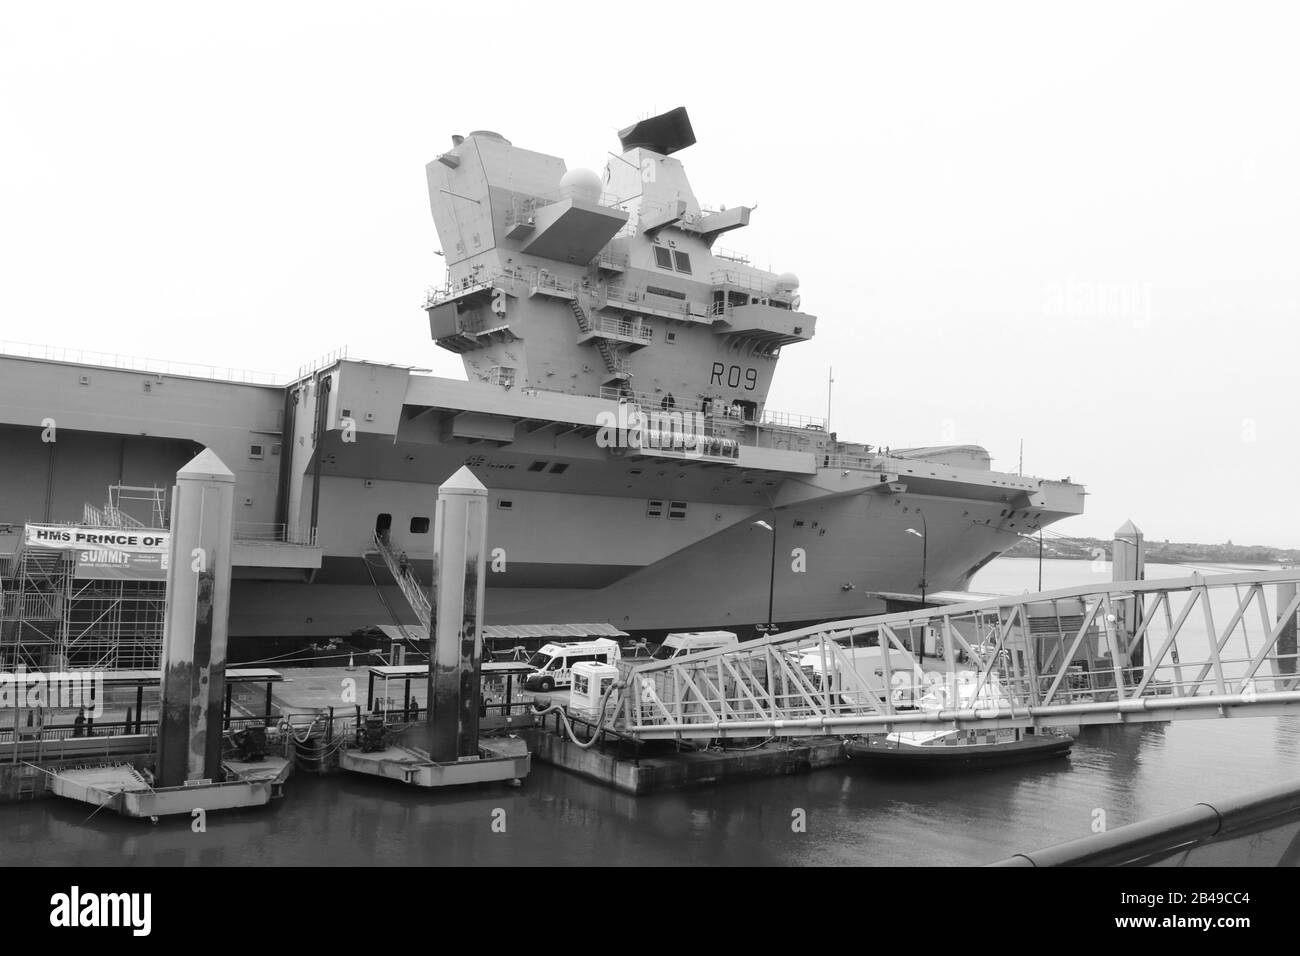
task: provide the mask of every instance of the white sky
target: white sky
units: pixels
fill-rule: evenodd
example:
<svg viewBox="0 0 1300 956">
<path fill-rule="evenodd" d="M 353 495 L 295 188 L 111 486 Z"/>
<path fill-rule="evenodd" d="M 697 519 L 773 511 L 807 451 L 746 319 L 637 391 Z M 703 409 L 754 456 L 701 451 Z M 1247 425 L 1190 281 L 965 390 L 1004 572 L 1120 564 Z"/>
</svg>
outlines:
<svg viewBox="0 0 1300 956">
<path fill-rule="evenodd" d="M 1285 4 L 876 4 L 653 1 L 648 3 L 188 4 L 0 2 L 0 338 L 285 373 L 344 343 L 355 357 L 415 365 L 461 379 L 460 360 L 430 343 L 422 292 L 443 276 L 422 168 L 459 133 L 486 128 L 576 166 L 602 167 L 618 128 L 652 112 L 687 105 L 700 143 L 681 154 L 700 199 L 710 204 L 760 203 L 750 227 L 720 242 L 801 277 L 804 309 L 820 317 L 814 341 L 785 350 L 769 407 L 824 415 L 827 366 L 835 365 L 834 426 L 841 437 L 901 447 L 953 440 L 982 443 L 1010 471 L 1023 435 L 1026 473 L 1083 480 L 1091 493 L 1087 513 L 1056 530 L 1106 536 L 1130 516 L 1151 538 L 1300 546 L 1300 394 L 1296 374 L 1300 313 L 1300 8 Z"/>
</svg>

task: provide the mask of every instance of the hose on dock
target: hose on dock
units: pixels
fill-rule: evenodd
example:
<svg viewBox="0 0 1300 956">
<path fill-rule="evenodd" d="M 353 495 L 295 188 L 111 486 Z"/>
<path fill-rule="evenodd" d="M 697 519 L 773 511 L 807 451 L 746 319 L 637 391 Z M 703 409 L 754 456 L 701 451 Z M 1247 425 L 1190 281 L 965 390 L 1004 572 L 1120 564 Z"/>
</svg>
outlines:
<svg viewBox="0 0 1300 956">
<path fill-rule="evenodd" d="M 534 715 L 541 719 L 552 713 L 556 713 L 558 719 L 572 743 L 582 749 L 590 749 L 600 740 L 606 720 L 606 705 L 610 695 L 624 686 L 621 682 L 615 682 L 610 685 L 602 695 L 598 706 L 600 716 L 591 737 L 585 742 L 580 740 L 574 731 L 565 709 L 561 705 L 552 703 L 543 710 L 534 710 Z"/>
</svg>

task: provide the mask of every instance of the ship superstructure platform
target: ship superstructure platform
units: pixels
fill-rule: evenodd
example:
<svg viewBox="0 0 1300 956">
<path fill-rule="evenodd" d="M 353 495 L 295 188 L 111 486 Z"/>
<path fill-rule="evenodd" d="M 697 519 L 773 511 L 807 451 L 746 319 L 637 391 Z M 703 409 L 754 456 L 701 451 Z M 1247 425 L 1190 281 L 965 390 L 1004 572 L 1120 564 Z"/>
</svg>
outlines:
<svg viewBox="0 0 1300 956">
<path fill-rule="evenodd" d="M 416 625 L 419 617 L 374 546 L 377 540 L 425 581 L 430 573 L 428 490 L 466 466 L 488 487 L 492 507 L 489 624 L 600 621 L 629 632 L 800 624 L 883 611 L 881 594 L 965 588 L 974 572 L 1026 535 L 1083 510 L 1084 492 L 1078 483 L 994 471 L 987 451 L 970 443 L 894 450 L 839 438 L 823 417 L 771 408 L 768 395 L 782 352 L 811 340 L 819 327 L 795 273 L 765 270 L 717 244 L 747 228 L 755 208 L 702 204 L 679 156 L 696 138 L 684 108 L 625 127 L 602 173 L 584 169 L 481 130 L 458 136 L 426 168 L 431 209 L 448 274 L 423 300 L 432 345 L 461 356 L 465 381 L 437 378 L 416 367 L 361 361 L 336 352 L 277 382 L 257 375 L 21 346 L 0 346 L 0 452 L 9 467 L 0 484 L 0 523 L 75 522 L 108 485 L 159 486 L 201 448 L 226 461 L 236 480 L 232 638 L 339 636 L 375 624 Z M 11 589 L 19 548 L 0 528 L 0 588 Z"/>
</svg>

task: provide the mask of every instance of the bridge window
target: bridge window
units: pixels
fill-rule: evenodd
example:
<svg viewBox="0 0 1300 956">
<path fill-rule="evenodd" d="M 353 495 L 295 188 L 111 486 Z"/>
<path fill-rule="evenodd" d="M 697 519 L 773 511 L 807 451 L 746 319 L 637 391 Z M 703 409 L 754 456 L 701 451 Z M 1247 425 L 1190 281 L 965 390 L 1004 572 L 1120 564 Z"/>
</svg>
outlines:
<svg viewBox="0 0 1300 956">
<path fill-rule="evenodd" d="M 689 275 L 692 272 L 689 254 L 680 250 L 674 250 L 673 254 L 676 270 Z"/>
<path fill-rule="evenodd" d="M 654 249 L 656 264 L 659 268 L 670 270 L 673 268 L 672 255 L 670 250 L 664 247 L 656 245 Z"/>
<path fill-rule="evenodd" d="M 425 534 L 429 532 L 430 524 L 430 519 L 427 517 L 411 517 L 409 529 L 412 534 Z"/>
<path fill-rule="evenodd" d="M 550 468 L 550 474 L 562 474 L 568 469 L 569 465 L 568 463 L 555 463 Z"/>
<path fill-rule="evenodd" d="M 535 461 L 529 465 L 527 470 L 530 472 L 541 472 L 545 470 L 548 464 L 546 461 Z"/>
</svg>

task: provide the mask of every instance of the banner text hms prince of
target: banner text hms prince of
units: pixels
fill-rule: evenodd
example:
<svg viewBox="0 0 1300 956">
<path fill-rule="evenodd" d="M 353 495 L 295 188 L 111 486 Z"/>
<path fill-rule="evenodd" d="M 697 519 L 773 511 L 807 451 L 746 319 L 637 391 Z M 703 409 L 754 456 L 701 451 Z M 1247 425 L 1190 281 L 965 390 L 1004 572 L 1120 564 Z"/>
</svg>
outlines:
<svg viewBox="0 0 1300 956">
<path fill-rule="evenodd" d="M 154 529 L 111 529 L 29 524 L 25 532 L 25 543 L 28 547 L 71 551 L 75 553 L 75 578 L 147 580 L 165 580 L 171 532 Z"/>
</svg>

